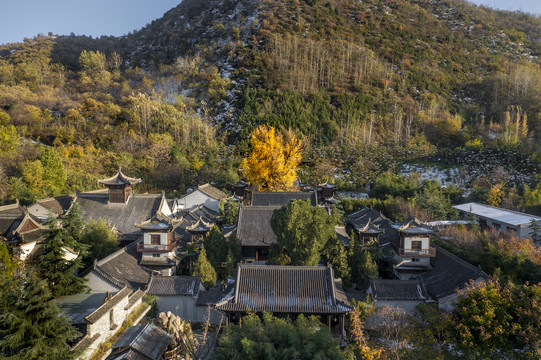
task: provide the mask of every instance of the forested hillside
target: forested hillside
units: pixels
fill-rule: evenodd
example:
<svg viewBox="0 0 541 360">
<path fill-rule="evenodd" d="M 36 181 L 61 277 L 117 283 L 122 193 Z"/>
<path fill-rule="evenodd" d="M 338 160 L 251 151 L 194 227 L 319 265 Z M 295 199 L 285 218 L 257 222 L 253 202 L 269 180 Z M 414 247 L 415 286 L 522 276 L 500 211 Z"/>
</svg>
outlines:
<svg viewBox="0 0 541 360">
<path fill-rule="evenodd" d="M 532 172 L 537 171 L 541 157 L 538 141 L 541 137 L 541 18 L 477 7 L 461 0 L 328 0 L 187 0 L 139 31 L 120 37 L 38 36 L 23 43 L 0 46 L 0 203 L 18 198 L 27 202 L 39 197 L 95 188 L 99 177 L 112 174 L 120 165 L 129 175 L 144 177 L 142 191 L 181 192 L 202 182 L 215 181 L 220 187 L 238 179 L 237 168 L 248 147 L 249 134 L 260 124 L 291 128 L 303 142 L 303 159 L 311 165 L 300 172 L 303 182 L 326 181 L 334 171 L 343 188 L 363 189 L 381 173 L 394 167 L 397 160 L 436 159 L 450 150 L 496 151 L 504 162 L 518 152 L 527 160 Z"/>
</svg>

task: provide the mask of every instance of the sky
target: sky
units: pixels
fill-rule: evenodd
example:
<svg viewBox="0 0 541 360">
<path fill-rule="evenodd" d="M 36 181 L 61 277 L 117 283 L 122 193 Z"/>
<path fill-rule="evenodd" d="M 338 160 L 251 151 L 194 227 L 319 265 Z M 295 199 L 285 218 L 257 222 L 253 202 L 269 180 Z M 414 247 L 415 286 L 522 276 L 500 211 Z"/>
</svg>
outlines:
<svg viewBox="0 0 541 360">
<path fill-rule="evenodd" d="M 541 15 L 541 0 L 468 0 L 471 2 L 478 5 L 486 5 L 493 8 L 504 10 L 509 10 L 513 11 L 518 10 L 528 13 L 536 14 L 537 15 Z"/>
<path fill-rule="evenodd" d="M 104 35 L 111 35 L 120 36 L 141 28 L 153 20 L 161 17 L 165 12 L 178 5 L 182 0 L 59 0 L 0 0 L 0 44 L 23 41 L 25 37 L 31 38 L 41 33 L 46 35 L 50 32 L 60 35 L 68 35 L 72 32 L 78 35 L 90 35 L 94 37 Z"/>
<path fill-rule="evenodd" d="M 68 35 L 72 32 L 78 35 L 87 35 L 97 37 L 104 35 L 120 36 L 141 28 L 153 20 L 161 17 L 165 12 L 179 4 L 181 0 L 53 0 L 1 0 L 0 44 L 12 42 L 22 42 L 25 37 L 31 38 L 41 33 L 46 35 L 50 32 L 60 35 Z M 541 0 L 470 0 L 471 2 L 505 10 L 518 10 L 541 15 Z"/>
</svg>

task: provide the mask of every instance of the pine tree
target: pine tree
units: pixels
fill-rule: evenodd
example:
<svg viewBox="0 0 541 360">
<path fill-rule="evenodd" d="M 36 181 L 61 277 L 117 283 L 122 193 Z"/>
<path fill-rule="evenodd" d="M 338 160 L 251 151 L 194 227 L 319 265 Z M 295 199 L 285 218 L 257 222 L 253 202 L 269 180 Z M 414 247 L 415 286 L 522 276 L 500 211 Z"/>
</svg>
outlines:
<svg viewBox="0 0 541 360">
<path fill-rule="evenodd" d="M 357 287 L 364 286 L 369 284 L 371 278 L 378 276 L 378 269 L 377 265 L 373 260 L 370 252 L 366 250 L 362 250 L 360 254 L 359 264 L 357 270 Z"/>
<path fill-rule="evenodd" d="M 85 289 L 84 283 L 85 279 L 76 276 L 76 271 L 82 267 L 82 258 L 81 253 L 75 260 L 68 260 L 64 259 L 66 252 L 65 247 L 69 244 L 77 248 L 86 250 L 85 245 L 78 243 L 70 234 L 69 225 L 68 229 L 58 226 L 58 220 L 54 219 L 49 222 L 49 230 L 42 244 L 44 252 L 39 258 L 39 268 L 41 276 L 47 280 L 52 293 L 55 297 L 80 293 Z"/>
<path fill-rule="evenodd" d="M 78 335 L 76 329 L 71 326 L 67 317 L 61 316 L 60 312 L 45 281 L 39 279 L 32 269 L 22 275 L 18 275 L 9 282 L 0 283 L 0 289 L 2 293 L 0 300 L 0 358 L 4 359 L 47 360 L 55 360 L 60 359 L 67 360 L 76 358 L 78 354 L 71 351 L 67 342 L 75 339 Z"/>
<path fill-rule="evenodd" d="M 204 246 L 202 246 L 197 260 L 194 266 L 193 271 L 193 275 L 199 275 L 202 281 L 206 288 L 210 288 L 216 286 L 216 272 L 210 263 L 207 258 L 206 251 Z"/>
<path fill-rule="evenodd" d="M 534 244 L 539 244 L 541 241 L 541 228 L 535 219 L 531 219 L 531 224 L 530 222 L 529 228 L 532 233 L 531 237 Z"/>
<path fill-rule="evenodd" d="M 225 238 L 217 226 L 214 226 L 208 235 L 205 239 L 203 244 L 207 254 L 208 259 L 211 265 L 217 272 L 223 279 L 223 273 L 222 268 L 223 264 L 226 260 L 228 252 L 228 246 Z"/>
</svg>

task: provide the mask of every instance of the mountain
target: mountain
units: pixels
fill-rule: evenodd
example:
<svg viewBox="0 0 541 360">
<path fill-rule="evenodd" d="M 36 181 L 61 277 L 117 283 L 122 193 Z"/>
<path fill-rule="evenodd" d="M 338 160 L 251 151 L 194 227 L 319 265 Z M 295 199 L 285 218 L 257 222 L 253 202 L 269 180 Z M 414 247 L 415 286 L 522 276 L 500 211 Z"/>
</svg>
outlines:
<svg viewBox="0 0 541 360">
<path fill-rule="evenodd" d="M 495 11 L 459 0 L 207 0 L 186 0 L 147 26 L 123 37 L 45 36 L 0 47 L 0 119 L 7 137 L 17 135 L 58 148 L 72 174 L 68 188 L 93 187 L 95 178 L 123 165 L 146 177 L 149 188 L 182 188 L 219 177 L 224 183 L 236 177 L 236 164 L 246 150 L 250 132 L 260 124 L 291 128 L 305 141 L 305 159 L 356 175 L 352 186 L 361 186 L 399 158 L 417 158 L 459 148 L 495 147 L 516 149 L 539 159 L 537 141 L 541 128 L 541 18 L 518 12 Z M 6 160 L 0 173 L 9 183 L 2 198 L 13 197 L 22 184 L 28 187 L 33 178 L 23 165 L 38 159 L 40 152 L 31 146 L 14 154 L 15 141 L 3 150 L 11 160 Z M 29 187 L 39 194 L 52 193 L 40 182 Z M 74 174 L 87 176 L 83 182 Z"/>
</svg>

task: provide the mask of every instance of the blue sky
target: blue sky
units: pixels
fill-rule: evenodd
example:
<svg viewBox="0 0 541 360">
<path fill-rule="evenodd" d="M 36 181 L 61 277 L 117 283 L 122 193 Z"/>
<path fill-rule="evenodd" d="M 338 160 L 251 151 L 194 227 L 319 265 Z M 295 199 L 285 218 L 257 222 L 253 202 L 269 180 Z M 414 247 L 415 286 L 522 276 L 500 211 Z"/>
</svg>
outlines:
<svg viewBox="0 0 541 360">
<path fill-rule="evenodd" d="M 162 16 L 165 12 L 179 4 L 181 0 L 69 0 L 1 0 L 0 44 L 11 42 L 21 42 L 26 37 L 30 38 L 40 33 L 45 34 L 51 32 L 55 34 L 66 35 L 72 32 L 78 35 L 91 35 L 95 37 L 102 35 L 124 35 L 131 31 L 139 29 L 153 20 Z M 541 0 L 472 0 L 472 2 L 506 10 L 520 10 L 532 13 L 541 14 Z"/>
<path fill-rule="evenodd" d="M 541 15 L 541 0 L 468 0 L 471 2 L 480 5 L 486 5 L 490 7 L 505 10 L 518 10 L 539 15 Z"/>
<path fill-rule="evenodd" d="M 95 37 L 102 35 L 123 35 L 134 30 L 138 30 L 153 20 L 161 17 L 165 12 L 179 4 L 181 0 L 78 0 L 0 0 L 0 44 L 11 42 L 22 42 L 25 37 L 31 38 L 40 33 L 47 35 L 50 32 L 61 35 L 68 35 L 72 32 L 78 35 L 91 35 Z"/>
</svg>

